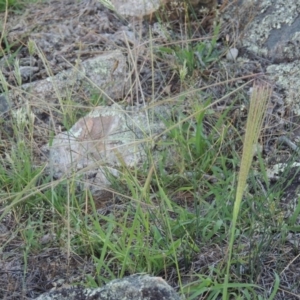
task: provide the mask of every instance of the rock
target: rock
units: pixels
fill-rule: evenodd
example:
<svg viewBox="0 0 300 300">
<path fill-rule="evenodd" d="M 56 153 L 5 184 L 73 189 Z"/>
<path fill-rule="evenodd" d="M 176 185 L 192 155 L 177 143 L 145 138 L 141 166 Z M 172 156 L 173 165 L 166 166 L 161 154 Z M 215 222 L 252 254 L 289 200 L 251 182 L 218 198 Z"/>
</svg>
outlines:
<svg viewBox="0 0 300 300">
<path fill-rule="evenodd" d="M 8 111 L 10 107 L 9 103 L 6 96 L 3 94 L 1 95 L 0 96 L 0 115 Z"/>
<path fill-rule="evenodd" d="M 300 115 L 300 101 L 298 84 L 300 76 L 300 50 L 299 46 L 300 40 L 300 2 L 292 0 L 275 0 L 271 1 L 267 0 L 260 1 L 260 0 L 251 1 L 243 0 L 243 4 L 237 8 L 242 11 L 241 20 L 251 11 L 254 15 L 253 21 L 251 20 L 246 29 L 245 34 L 240 43 L 250 52 L 250 59 L 253 52 L 256 56 L 255 59 L 262 57 L 266 58 L 267 65 L 267 73 L 269 77 L 280 89 L 284 91 L 284 102 L 296 115 Z"/>
<path fill-rule="evenodd" d="M 238 49 L 236 48 L 233 48 L 229 49 L 229 50 L 226 55 L 226 59 L 230 61 L 235 61 L 238 55 Z"/>
<path fill-rule="evenodd" d="M 179 300 L 181 299 L 177 293 L 160 277 L 151 277 L 147 275 L 134 275 L 121 279 L 117 279 L 112 281 L 103 287 L 99 288 L 91 289 L 76 288 L 76 287 L 49 292 L 38 297 L 37 300 L 109 300 L 159 300 L 157 299 L 166 300 Z"/>
<path fill-rule="evenodd" d="M 110 0 L 113 5 L 117 13 L 124 17 L 132 17 L 143 18 L 143 17 L 151 14 L 158 10 L 161 4 L 163 4 L 167 2 L 167 0 L 162 0 L 164 1 L 158 0 L 147 1 L 141 0 Z"/>
<path fill-rule="evenodd" d="M 266 56 L 274 62 L 279 63 L 287 60 L 291 61 L 300 58 L 300 51 L 298 44 L 300 41 L 300 19 L 299 15 L 300 9 L 300 2 L 292 0 L 276 0 L 271 1 L 267 0 L 261 1 L 255 0 L 250 4 L 246 0 L 244 5 L 253 5 L 258 13 L 247 29 L 247 33 L 243 39 L 243 45 L 247 47 L 250 50 L 260 55 Z"/>
<path fill-rule="evenodd" d="M 153 0 L 149 1 L 139 0 L 111 0 L 112 3 L 117 13 L 125 17 L 135 17 L 141 19 L 145 17 L 150 16 L 160 10 L 159 14 L 165 14 L 167 19 L 172 20 L 177 19 L 183 17 L 185 13 L 186 5 L 189 5 L 195 10 L 205 7 L 211 9 L 216 6 L 218 0 L 193 0 L 185 2 L 181 0 Z"/>
<path fill-rule="evenodd" d="M 285 103 L 294 114 L 300 116 L 300 104 L 299 89 L 300 67 L 300 60 L 295 61 L 290 63 L 274 64 L 267 67 L 267 74 L 277 85 L 284 90 L 284 97 Z"/>
<path fill-rule="evenodd" d="M 151 143 L 154 135 L 162 132 L 165 128 L 163 121 L 169 116 L 169 110 L 167 106 L 156 107 L 152 110 L 148 108 L 143 110 L 136 107 L 125 110 L 118 104 L 115 104 L 110 107 L 98 107 L 94 109 L 85 117 L 80 119 L 69 131 L 58 134 L 50 145 L 45 145 L 43 149 L 49 160 L 49 168 L 53 176 L 57 178 L 81 171 L 87 178 L 93 178 L 92 184 L 94 191 L 98 191 L 106 187 L 109 183 L 107 179 L 107 172 L 116 176 L 118 175 L 117 167 L 125 164 L 128 167 L 132 167 L 146 159 L 147 154 L 145 150 Z"/>
<path fill-rule="evenodd" d="M 24 93 L 28 92 L 32 95 L 39 99 L 47 99 L 45 105 L 45 106 L 49 105 L 53 100 L 54 104 L 58 99 L 69 97 L 70 92 L 78 96 L 82 90 L 88 91 L 96 89 L 103 92 L 106 97 L 117 99 L 122 98 L 126 85 L 127 68 L 126 63 L 126 59 L 120 51 L 116 50 L 106 54 L 100 55 L 84 61 L 76 66 L 70 67 L 70 69 L 63 71 L 54 76 L 41 80 L 30 83 L 24 84 L 18 89 L 14 89 L 9 92 L 9 99 L 19 104 L 23 103 Z M 78 100 L 75 95 L 71 100 Z M 116 62 L 118 62 L 116 67 Z"/>
</svg>

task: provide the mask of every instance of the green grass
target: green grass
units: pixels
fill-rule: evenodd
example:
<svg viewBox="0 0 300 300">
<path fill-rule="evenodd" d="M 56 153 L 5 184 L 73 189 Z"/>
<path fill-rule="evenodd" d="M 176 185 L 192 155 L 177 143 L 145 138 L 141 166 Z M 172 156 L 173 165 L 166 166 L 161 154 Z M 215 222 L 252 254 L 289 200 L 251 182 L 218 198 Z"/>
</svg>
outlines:
<svg viewBox="0 0 300 300">
<path fill-rule="evenodd" d="M 161 150 L 159 164 L 154 163 L 151 152 L 144 168 L 137 170 L 123 169 L 121 178 L 113 180 L 112 185 L 116 191 L 130 198 L 122 212 L 100 217 L 96 212 L 92 198 L 88 193 L 76 192 L 76 179 L 67 179 L 52 183 L 46 178 L 41 181 L 43 168 L 34 167 L 32 149 L 25 147 L 25 143 L 32 143 L 24 138 L 25 132 L 34 130 L 28 125 L 17 125 L 18 141 L 2 160 L 1 169 L 1 177 L 4 184 L 1 199 L 6 199 L 5 209 L 2 218 L 12 210 L 18 219 L 22 217 L 24 221 L 20 225 L 20 237 L 24 242 L 24 265 L 26 269 L 27 256 L 41 250 L 38 240 L 50 230 L 57 240 L 55 244 L 70 253 L 74 252 L 80 255 L 89 255 L 93 257 L 96 269 L 94 276 L 87 276 L 87 286 L 101 285 L 114 278 L 136 273 L 167 274 L 173 268 L 179 282 L 181 291 L 193 299 L 205 295 L 210 299 L 226 295 L 225 288 L 230 296 L 242 299 L 257 299 L 255 285 L 258 257 L 272 245 L 272 233 L 267 229 L 276 217 L 276 203 L 269 198 L 267 203 L 261 198 L 260 191 L 246 195 L 249 200 L 240 204 L 240 214 L 233 215 L 232 209 L 235 197 L 238 173 L 236 169 L 240 162 L 240 154 L 236 151 L 231 151 L 232 141 L 228 133 L 231 126 L 226 111 L 220 116 L 214 116 L 210 100 L 201 104 L 195 104 L 190 116 L 184 116 L 177 112 L 177 120 L 166 122 L 168 128 L 165 138 L 156 144 Z M 203 249 L 208 252 L 207 245 L 217 245 L 224 247 L 223 257 L 202 274 L 194 274 L 195 280 L 187 285 L 181 284 L 181 276 L 189 269 L 196 257 Z M 236 244 L 231 241 L 233 249 L 230 258 L 227 262 L 231 266 L 248 266 L 249 270 L 238 280 L 237 273 L 233 274 L 226 271 L 226 247 L 231 229 L 232 219 L 239 230 L 232 233 Z M 265 236 L 264 242 L 250 251 L 245 251 L 246 246 L 243 241 L 252 241 L 258 226 Z M 188 193 L 192 203 L 176 204 L 174 195 Z M 91 214 L 84 214 L 85 199 L 93 208 Z M 172 166 L 166 171 L 170 149 L 174 158 Z M 253 189 L 257 184 L 253 176 L 249 184 Z M 273 224 L 272 229 L 280 230 L 280 224 Z M 269 205 L 273 205 L 273 211 L 264 207 Z M 251 205 L 256 205 L 256 212 L 252 209 Z M 49 220 L 49 211 L 52 215 Z"/>
<path fill-rule="evenodd" d="M 216 46 L 221 27 L 216 26 L 212 38 L 207 41 L 186 42 L 183 47 L 172 45 L 157 47 L 154 52 L 160 60 L 171 54 L 175 57 L 176 65 L 171 66 L 179 79 L 181 93 L 168 100 L 171 104 L 172 118 L 164 120 L 166 129 L 146 151 L 148 155 L 143 164 L 134 168 L 120 167 L 120 178 L 110 176 L 111 188 L 123 203 L 119 210 L 115 207 L 109 214 L 97 214 L 95 201 L 89 190 L 78 189 L 77 183 L 84 180 L 76 174 L 55 180 L 45 172 L 45 164 L 36 159 L 39 153 L 35 140 L 35 121 L 29 107 L 20 109 L 12 114 L 12 134 L 0 143 L 1 154 L 0 161 L 0 221 L 10 219 L 13 224 L 13 235 L 0 246 L 0 253 L 10 247 L 14 253 L 22 253 L 25 278 L 30 268 L 30 258 L 47 249 L 59 249 L 70 258 L 74 254 L 84 258 L 92 258 L 95 269 L 84 276 L 84 284 L 89 287 L 101 286 L 113 279 L 136 273 L 146 273 L 166 277 L 188 299 L 274 299 L 280 284 L 279 274 L 286 268 L 286 262 L 278 262 L 273 270 L 273 286 L 262 286 L 260 279 L 264 270 L 262 263 L 268 260 L 279 249 L 283 250 L 289 231 L 299 232 L 297 221 L 300 212 L 299 203 L 291 215 L 286 219 L 280 202 L 285 186 L 284 179 L 273 184 L 268 180 L 266 159 L 259 151 L 253 161 L 253 146 L 260 142 L 264 105 L 269 98 L 268 90 L 255 87 L 250 101 L 246 88 L 251 80 L 232 86 L 229 81 L 208 83 L 205 87 L 195 88 L 194 83 L 199 80 L 197 71 L 207 71 L 212 64 L 218 66 L 222 52 Z M 65 128 L 69 128 L 88 110 L 78 106 L 70 99 L 60 99 L 60 121 Z M 233 120 L 235 108 L 243 105 L 249 113 L 247 125 L 241 119 L 238 127 Z M 214 95 L 209 89 L 213 84 L 226 86 L 227 90 L 221 97 Z M 92 91 L 93 95 L 88 108 L 105 103 L 97 91 Z M 224 109 L 219 110 L 217 105 L 229 99 Z M 157 157 L 153 152 L 153 148 L 160 153 Z M 2 86 L 8 88 L 1 76 Z M 166 104 L 164 100 L 155 104 Z"/>
<path fill-rule="evenodd" d="M 9 8 L 12 8 L 16 6 L 18 6 L 21 4 L 18 1 L 14 0 L 0 0 L 0 12 L 2 12 Z"/>
<path fill-rule="evenodd" d="M 22 0 L 24 1 L 16 0 L 0 0 L 0 12 L 4 12 L 7 10 L 13 10 L 16 12 L 21 12 L 22 9 L 26 3 L 37 2 L 37 0 Z"/>
</svg>

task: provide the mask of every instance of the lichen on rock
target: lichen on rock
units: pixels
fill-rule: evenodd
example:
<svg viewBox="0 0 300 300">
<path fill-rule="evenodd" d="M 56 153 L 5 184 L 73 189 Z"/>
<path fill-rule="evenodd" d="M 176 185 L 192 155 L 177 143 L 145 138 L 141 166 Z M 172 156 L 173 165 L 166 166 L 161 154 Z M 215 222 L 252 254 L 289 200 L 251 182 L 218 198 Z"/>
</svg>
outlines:
<svg viewBox="0 0 300 300">
<path fill-rule="evenodd" d="M 247 29 L 247 34 L 243 40 L 243 45 L 247 47 L 250 50 L 261 55 L 267 56 L 275 61 L 280 59 L 289 57 L 290 60 L 300 57 L 300 51 L 294 51 L 295 46 L 293 44 L 298 35 L 300 22 L 299 14 L 300 10 L 300 2 L 292 0 L 283 0 L 269 1 L 271 0 L 259 1 L 255 1 L 251 2 L 259 11 Z M 247 1 L 243 1 L 245 2 L 249 5 Z"/>
<path fill-rule="evenodd" d="M 72 288 L 59 290 L 46 293 L 35 299 L 37 300 L 108 300 L 159 300 L 157 299 L 166 300 L 179 300 L 181 299 L 171 286 L 169 286 L 161 277 L 151 277 L 148 275 L 134 275 L 121 279 L 117 279 L 112 281 L 103 287 L 94 289 Z"/>
</svg>

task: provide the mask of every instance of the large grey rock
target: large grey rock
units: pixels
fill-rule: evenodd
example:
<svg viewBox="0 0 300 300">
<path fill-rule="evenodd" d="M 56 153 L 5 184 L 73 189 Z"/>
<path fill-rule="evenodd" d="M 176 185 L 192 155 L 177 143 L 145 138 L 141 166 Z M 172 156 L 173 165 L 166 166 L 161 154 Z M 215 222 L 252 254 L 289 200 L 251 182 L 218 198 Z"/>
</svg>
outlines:
<svg viewBox="0 0 300 300">
<path fill-rule="evenodd" d="M 159 11 L 160 7 L 161 8 L 160 12 L 161 16 L 166 13 L 168 17 L 167 19 L 175 19 L 181 16 L 184 16 L 185 4 L 187 4 L 193 7 L 193 9 L 199 9 L 205 7 L 211 9 L 216 6 L 217 0 L 191 0 L 185 2 L 181 0 L 118 0 L 110 0 L 113 6 L 117 13 L 125 17 L 133 17 L 142 19 L 142 18 L 153 14 Z"/>
<path fill-rule="evenodd" d="M 117 13 L 125 17 L 138 17 L 142 18 L 143 16 L 151 14 L 158 10 L 161 4 L 162 4 L 168 1 L 166 0 L 153 0 L 149 1 L 141 0 L 110 0 L 113 5 Z"/>
<path fill-rule="evenodd" d="M 45 106 L 49 105 L 52 101 L 56 101 L 59 99 L 70 97 L 70 93 L 77 95 L 81 95 L 80 91 L 85 90 L 83 91 L 97 90 L 105 96 L 114 99 L 118 99 L 123 96 L 127 85 L 126 77 L 127 72 L 126 59 L 124 55 L 118 49 L 81 62 L 74 66 L 70 65 L 70 69 L 61 72 L 54 76 L 51 76 L 43 80 L 35 81 L 31 83 L 23 84 L 20 88 L 11 90 L 8 94 L 8 98 L 13 102 L 20 104 L 24 102 L 24 98 L 31 103 L 34 101 L 29 97 L 23 95 L 33 95 L 42 102 L 42 99 L 45 99 Z M 72 98 L 73 101 L 78 99 Z M 118 62 L 116 67 L 116 61 Z"/>
<path fill-rule="evenodd" d="M 252 1 L 248 0 L 244 0 L 244 4 L 255 8 L 257 9 L 252 12 L 257 14 L 253 21 L 252 20 L 247 29 L 247 33 L 243 39 L 242 44 L 255 53 L 266 56 L 276 63 L 294 60 L 300 58 L 300 50 L 298 44 L 300 41 L 300 18 L 299 14 L 300 10 L 300 2 L 292 0 L 259 0 Z"/>
<path fill-rule="evenodd" d="M 35 299 L 40 300 L 111 300 L 179 300 L 181 299 L 177 293 L 160 277 L 151 277 L 147 275 L 135 275 L 121 279 L 113 280 L 102 288 L 90 289 L 74 288 L 64 289 L 43 294 Z"/>
<path fill-rule="evenodd" d="M 107 179 L 107 172 L 116 176 L 118 175 L 118 167 L 125 164 L 128 167 L 135 167 L 146 159 L 147 155 L 147 151 L 151 146 L 154 136 L 162 132 L 165 128 L 164 120 L 170 115 L 169 108 L 165 106 L 156 107 L 152 109 L 139 109 L 136 106 L 126 110 L 117 104 L 107 107 L 101 106 L 94 109 L 86 116 L 78 121 L 69 131 L 58 134 L 51 143 L 43 147 L 44 152 L 48 155 L 49 161 L 49 167 L 53 176 L 58 178 L 72 174 L 84 174 L 88 187 L 95 192 L 106 188 L 109 183 Z"/>
<path fill-rule="evenodd" d="M 299 86 L 300 70 L 300 1 L 288 0 L 243 0 L 243 5 L 248 6 L 249 10 L 244 10 L 243 14 L 245 15 L 252 10 L 256 15 L 247 27 L 243 38 L 241 42 L 249 51 L 267 59 L 269 63 L 267 70 L 267 74 L 272 81 L 284 91 L 282 95 L 285 103 L 296 115 L 300 115 L 300 90 Z"/>
</svg>

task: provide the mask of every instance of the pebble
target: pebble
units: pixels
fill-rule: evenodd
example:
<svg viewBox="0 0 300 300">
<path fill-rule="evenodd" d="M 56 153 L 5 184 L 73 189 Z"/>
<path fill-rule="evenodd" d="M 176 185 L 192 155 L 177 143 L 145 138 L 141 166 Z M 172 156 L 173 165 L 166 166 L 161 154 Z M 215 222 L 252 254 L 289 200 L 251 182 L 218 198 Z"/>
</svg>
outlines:
<svg viewBox="0 0 300 300">
<path fill-rule="evenodd" d="M 229 49 L 229 50 L 226 55 L 226 59 L 231 61 L 235 61 L 238 55 L 238 51 L 239 52 L 237 48 L 233 48 Z"/>
</svg>

